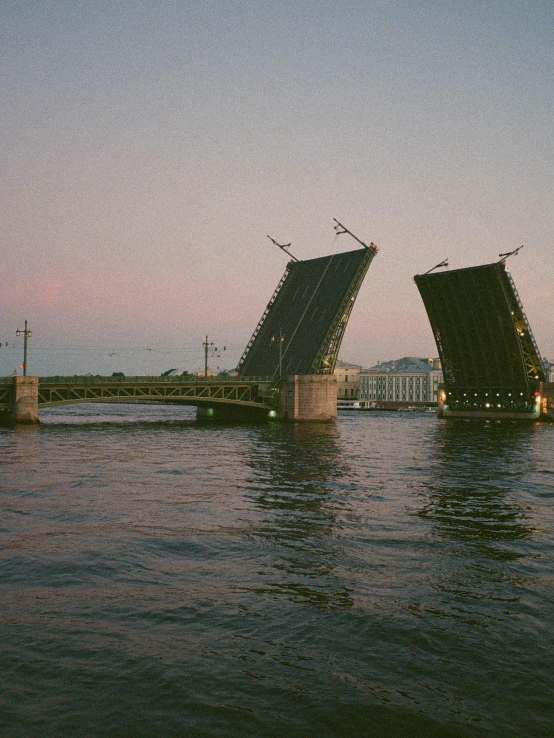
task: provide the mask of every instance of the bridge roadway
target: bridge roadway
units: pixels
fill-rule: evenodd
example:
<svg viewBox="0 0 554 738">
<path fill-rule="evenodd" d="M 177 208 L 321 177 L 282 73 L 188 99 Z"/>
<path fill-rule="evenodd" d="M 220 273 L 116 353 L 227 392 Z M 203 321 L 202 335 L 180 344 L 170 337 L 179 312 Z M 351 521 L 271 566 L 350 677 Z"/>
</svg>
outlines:
<svg viewBox="0 0 554 738">
<path fill-rule="evenodd" d="M 91 402 L 128 403 L 159 403 L 197 406 L 201 414 L 210 415 L 225 412 L 252 413 L 271 417 L 274 411 L 278 409 L 278 392 L 274 380 L 266 377 L 187 377 L 116 377 L 84 376 L 64 377 L 38 377 L 38 409 L 59 405 Z M 35 378 L 6 377 L 0 379 L 0 415 L 12 416 L 15 398 L 19 393 L 15 385 Z M 35 379 L 34 392 L 36 397 L 37 388 Z"/>
</svg>

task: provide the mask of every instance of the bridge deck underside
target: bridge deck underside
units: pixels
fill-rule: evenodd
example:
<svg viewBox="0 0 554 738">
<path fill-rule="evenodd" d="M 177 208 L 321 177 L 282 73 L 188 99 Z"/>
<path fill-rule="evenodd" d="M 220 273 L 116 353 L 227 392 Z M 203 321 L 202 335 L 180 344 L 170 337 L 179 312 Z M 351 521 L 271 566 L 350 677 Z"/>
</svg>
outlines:
<svg viewBox="0 0 554 738">
<path fill-rule="evenodd" d="M 541 361 L 528 323 L 514 286 L 502 261 L 497 263 L 442 273 L 415 276 L 415 280 L 423 300 L 432 328 L 443 369 L 447 401 L 451 408 L 472 409 L 493 407 L 506 410 L 524 410 L 531 406 L 533 391 L 544 377 Z"/>
<path fill-rule="evenodd" d="M 12 387 L 9 385 L 0 385 L 0 408 L 6 408 L 11 406 L 12 401 Z"/>
<path fill-rule="evenodd" d="M 375 253 L 375 249 L 363 249 L 309 260 L 290 263 L 278 289 L 260 322 L 239 365 L 239 373 L 244 376 L 260 375 L 275 376 L 281 374 L 312 374 L 322 370 L 333 373 L 335 357 L 331 356 L 326 365 L 324 359 L 329 350 L 336 355 L 351 308 L 364 276 Z"/>
</svg>

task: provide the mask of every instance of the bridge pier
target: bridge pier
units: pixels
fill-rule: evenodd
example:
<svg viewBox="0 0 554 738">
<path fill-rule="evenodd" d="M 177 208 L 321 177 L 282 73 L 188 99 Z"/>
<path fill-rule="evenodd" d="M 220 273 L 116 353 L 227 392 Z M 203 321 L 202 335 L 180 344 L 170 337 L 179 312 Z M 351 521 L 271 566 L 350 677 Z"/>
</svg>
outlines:
<svg viewBox="0 0 554 738">
<path fill-rule="evenodd" d="M 32 424 L 39 423 L 38 402 L 38 396 L 39 378 L 28 376 L 15 376 L 13 379 L 10 407 L 0 414 L 0 421 L 3 424 Z"/>
<path fill-rule="evenodd" d="M 281 388 L 279 419 L 283 421 L 302 422 L 329 422 L 335 420 L 337 416 L 337 381 L 335 375 L 319 374 L 315 375 L 291 375 L 283 377 Z"/>
<path fill-rule="evenodd" d="M 550 382 L 541 382 L 540 388 L 541 396 L 541 419 L 548 421 L 554 422 L 554 383 Z"/>
</svg>

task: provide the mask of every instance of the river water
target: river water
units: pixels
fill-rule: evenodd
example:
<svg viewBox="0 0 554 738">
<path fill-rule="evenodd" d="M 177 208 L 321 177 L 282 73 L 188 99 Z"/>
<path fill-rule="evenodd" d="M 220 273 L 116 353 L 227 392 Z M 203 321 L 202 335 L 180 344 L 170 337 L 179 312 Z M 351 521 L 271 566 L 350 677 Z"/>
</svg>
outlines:
<svg viewBox="0 0 554 738">
<path fill-rule="evenodd" d="M 431 414 L 342 412 L 336 424 L 199 426 L 189 407 L 80 405 L 43 410 L 40 428 L 0 429 L 0 735 L 5 737 L 93 736 L 260 736 L 526 737 L 554 735 L 554 598 L 553 581 L 554 425 L 486 422 L 441 421 Z"/>
</svg>

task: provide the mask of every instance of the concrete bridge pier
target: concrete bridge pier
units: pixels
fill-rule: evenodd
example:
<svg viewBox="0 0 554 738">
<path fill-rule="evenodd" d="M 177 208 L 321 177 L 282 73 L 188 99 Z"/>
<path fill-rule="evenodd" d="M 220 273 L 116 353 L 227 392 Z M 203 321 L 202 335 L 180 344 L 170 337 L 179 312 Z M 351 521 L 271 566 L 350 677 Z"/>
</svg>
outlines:
<svg viewBox="0 0 554 738">
<path fill-rule="evenodd" d="M 279 419 L 283 421 L 302 422 L 329 422 L 335 420 L 337 416 L 337 381 L 334 375 L 323 374 L 313 375 L 289 375 L 282 378 L 281 389 Z"/>
<path fill-rule="evenodd" d="M 39 378 L 28 376 L 15 376 L 13 379 L 10 408 L 6 411 L 2 412 L 0 416 L 0 422 L 7 424 L 32 424 L 39 423 L 38 398 Z"/>
</svg>

